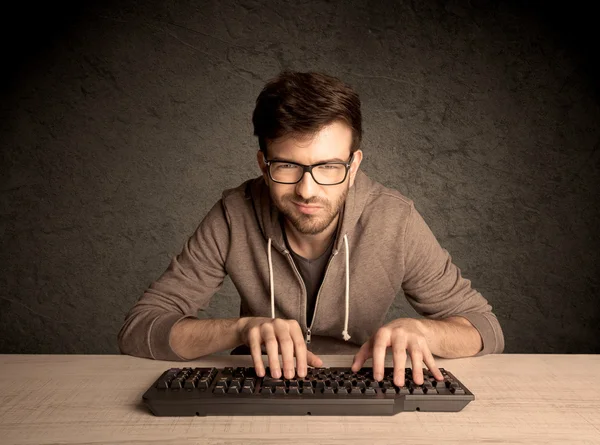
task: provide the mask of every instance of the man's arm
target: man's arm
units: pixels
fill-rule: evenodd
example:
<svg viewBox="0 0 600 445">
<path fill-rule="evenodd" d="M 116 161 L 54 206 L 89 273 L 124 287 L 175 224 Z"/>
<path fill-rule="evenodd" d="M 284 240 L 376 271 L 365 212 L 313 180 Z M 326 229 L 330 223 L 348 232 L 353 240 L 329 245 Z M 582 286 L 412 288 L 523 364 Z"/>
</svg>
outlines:
<svg viewBox="0 0 600 445">
<path fill-rule="evenodd" d="M 427 343 L 433 355 L 444 358 L 450 358 L 469 357 L 477 354 L 483 349 L 483 344 L 481 336 L 477 330 L 468 320 L 463 317 L 458 316 L 439 320 L 421 319 L 415 320 L 422 325 Z"/>
<path fill-rule="evenodd" d="M 460 269 L 454 264 L 448 251 L 442 248 L 424 220 L 413 205 L 404 236 L 404 274 L 403 289 L 408 301 L 420 315 L 428 318 L 424 320 L 419 319 L 430 332 L 428 339 L 434 342 L 436 350 L 434 354 L 445 357 L 460 354 L 466 351 L 470 353 L 465 355 L 483 355 L 502 352 L 504 348 L 504 336 L 500 325 L 487 300 L 476 290 L 472 288 L 470 280 L 462 277 Z M 479 334 L 481 345 L 476 341 L 475 330 Z"/>
<path fill-rule="evenodd" d="M 170 345 L 174 352 L 182 358 L 186 360 L 192 360 L 216 352 L 237 347 L 242 343 L 240 332 L 240 318 L 224 319 L 201 319 L 187 318 L 179 321 L 172 328 L 170 334 Z"/>
<path fill-rule="evenodd" d="M 229 243 L 229 227 L 222 203 L 220 200 L 209 212 L 185 244 L 181 253 L 175 257 L 160 278 L 154 281 L 130 310 L 118 335 L 118 342 L 121 353 L 136 356 L 164 360 L 185 360 L 172 349 L 170 342 L 170 334 L 173 327 L 184 319 L 197 320 L 198 310 L 208 305 L 211 297 L 221 286 L 226 275 L 225 264 Z"/>
<path fill-rule="evenodd" d="M 404 262 L 403 290 L 409 302 L 419 314 L 428 317 L 424 319 L 406 318 L 396 319 L 378 329 L 360 349 L 354 358 L 352 369 L 356 372 L 368 358 L 373 357 L 373 373 L 376 380 L 383 379 L 385 354 L 388 348 L 392 348 L 394 367 L 394 383 L 399 386 L 404 385 L 404 373 L 407 354 L 411 357 L 413 381 L 417 384 L 422 384 L 424 380 L 422 368 L 425 364 L 437 380 L 442 380 L 443 376 L 435 363 L 434 355 L 446 358 L 464 357 L 502 352 L 504 347 L 503 334 L 497 319 L 486 299 L 478 292 L 471 288 L 470 281 L 462 277 L 460 271 L 452 262 L 449 253 L 439 245 L 435 237 L 413 205 L 403 238 Z"/>
</svg>

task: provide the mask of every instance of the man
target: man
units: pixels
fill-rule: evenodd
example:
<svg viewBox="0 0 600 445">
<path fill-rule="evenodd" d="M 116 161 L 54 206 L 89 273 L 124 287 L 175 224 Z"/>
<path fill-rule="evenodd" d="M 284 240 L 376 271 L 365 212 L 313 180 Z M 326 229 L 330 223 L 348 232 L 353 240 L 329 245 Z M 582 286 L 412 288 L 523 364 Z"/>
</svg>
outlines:
<svg viewBox="0 0 600 445">
<path fill-rule="evenodd" d="M 259 95 L 253 115 L 254 133 L 259 139 L 258 163 L 263 175 L 224 192 L 162 276 L 150 286 L 128 314 L 118 337 L 122 353 L 158 359 L 187 360 L 245 344 L 250 351 L 259 377 L 265 374 L 261 353 L 264 347 L 272 376 L 288 378 L 306 376 L 308 366 L 322 366 L 318 353 L 355 353 L 352 368 L 355 372 L 372 356 L 374 378 L 383 379 L 385 353 L 389 347 L 393 354 L 395 384 L 402 386 L 407 355 L 412 359 L 414 383 L 423 384 L 423 364 L 441 381 L 442 377 L 433 355 L 450 358 L 503 352 L 503 333 L 489 303 L 461 275 L 447 251 L 440 246 L 410 199 L 372 180 L 359 170 L 363 155 L 360 145 L 362 134 L 360 99 L 355 92 L 337 78 L 317 73 L 285 72 L 268 83 Z M 240 319 L 197 319 L 197 311 L 207 306 L 212 295 L 219 289 L 228 273 L 241 296 Z M 400 318 L 382 326 L 388 308 L 401 290 L 423 319 Z"/>
</svg>

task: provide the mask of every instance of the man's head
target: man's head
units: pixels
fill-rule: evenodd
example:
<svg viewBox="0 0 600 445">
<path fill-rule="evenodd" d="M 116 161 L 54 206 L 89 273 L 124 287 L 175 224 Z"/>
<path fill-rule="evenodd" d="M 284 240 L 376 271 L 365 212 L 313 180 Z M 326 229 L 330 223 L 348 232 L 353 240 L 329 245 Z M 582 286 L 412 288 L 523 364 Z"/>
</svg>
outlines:
<svg viewBox="0 0 600 445">
<path fill-rule="evenodd" d="M 284 72 L 267 84 L 259 96 L 253 116 L 254 135 L 258 136 L 260 149 L 257 154 L 257 160 L 269 187 L 272 200 L 299 233 L 311 235 L 321 233 L 334 222 L 342 207 L 362 159 L 362 153 L 359 148 L 362 135 L 360 100 L 356 93 L 338 79 L 318 73 L 302 73 Z M 311 165 L 332 161 L 338 164 L 328 164 L 314 167 L 311 174 L 295 164 Z"/>
</svg>

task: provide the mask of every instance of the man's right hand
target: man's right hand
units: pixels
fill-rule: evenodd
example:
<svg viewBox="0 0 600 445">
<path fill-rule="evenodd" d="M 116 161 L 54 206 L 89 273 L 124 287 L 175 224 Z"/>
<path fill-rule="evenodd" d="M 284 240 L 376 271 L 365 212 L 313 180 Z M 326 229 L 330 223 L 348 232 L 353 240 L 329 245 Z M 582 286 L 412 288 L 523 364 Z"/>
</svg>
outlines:
<svg viewBox="0 0 600 445">
<path fill-rule="evenodd" d="M 263 363 L 261 345 L 265 344 L 271 376 L 275 378 L 281 378 L 281 367 L 278 354 L 281 354 L 283 366 L 283 376 L 287 379 L 293 379 L 296 373 L 294 366 L 294 356 L 296 360 L 297 376 L 303 379 L 307 374 L 307 365 L 320 367 L 324 364 L 319 357 L 307 350 L 302 330 L 296 320 L 275 319 L 263 317 L 248 317 L 239 319 L 239 334 L 242 342 L 249 346 L 257 376 L 262 377 L 266 374 Z"/>
</svg>

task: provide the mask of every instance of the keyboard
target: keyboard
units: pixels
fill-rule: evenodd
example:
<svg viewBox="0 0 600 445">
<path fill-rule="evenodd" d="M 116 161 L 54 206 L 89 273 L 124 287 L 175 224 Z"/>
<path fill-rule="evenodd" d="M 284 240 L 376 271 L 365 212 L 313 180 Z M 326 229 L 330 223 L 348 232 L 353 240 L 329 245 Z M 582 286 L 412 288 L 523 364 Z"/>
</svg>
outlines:
<svg viewBox="0 0 600 445">
<path fill-rule="evenodd" d="M 143 402 L 155 416 L 272 415 L 327 415 L 376 416 L 393 415 L 403 411 L 427 411 L 454 412 L 462 410 L 470 401 L 474 400 L 474 395 L 450 371 L 440 368 L 445 381 L 437 382 L 428 369 L 423 369 L 424 383 L 418 386 L 413 382 L 411 368 L 405 368 L 405 386 L 399 388 L 393 384 L 393 367 L 385 368 L 384 377 L 381 381 L 374 381 L 372 368 L 364 368 L 355 373 L 349 368 L 338 367 L 322 368 L 309 368 L 306 378 L 280 379 L 271 378 L 268 367 L 265 377 L 257 377 L 254 367 L 227 367 L 223 368 L 207 367 L 170 368 L 162 374 L 143 395 Z"/>
</svg>

